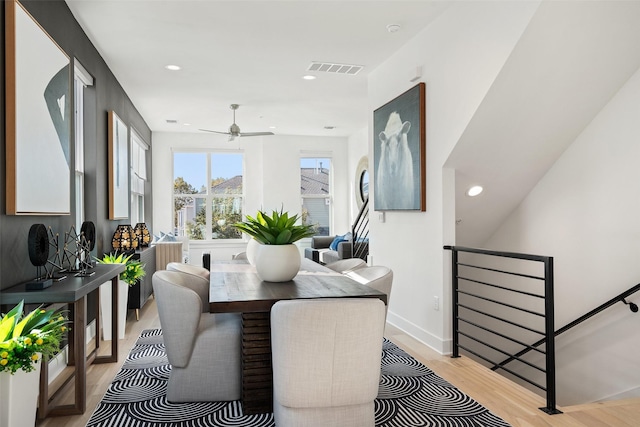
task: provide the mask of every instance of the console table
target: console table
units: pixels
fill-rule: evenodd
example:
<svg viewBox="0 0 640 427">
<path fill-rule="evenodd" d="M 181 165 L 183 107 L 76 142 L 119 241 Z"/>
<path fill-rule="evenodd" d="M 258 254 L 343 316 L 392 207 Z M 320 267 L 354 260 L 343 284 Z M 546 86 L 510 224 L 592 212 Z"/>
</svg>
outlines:
<svg viewBox="0 0 640 427">
<path fill-rule="evenodd" d="M 98 289 L 100 285 L 110 280 L 112 281 L 112 331 L 118 331 L 118 323 L 117 307 L 118 295 L 118 276 L 125 268 L 124 264 L 97 264 L 89 271 L 94 273 L 86 277 L 76 277 L 71 274 L 65 279 L 43 290 L 31 291 L 26 291 L 26 282 L 0 291 L 0 305 L 14 305 L 23 300 L 27 304 L 66 303 L 70 308 L 70 319 L 73 323 L 72 328 L 73 333 L 68 335 L 69 360 L 68 365 L 74 367 L 73 375 L 68 378 L 67 382 L 49 397 L 48 380 L 48 363 L 42 362 L 38 408 L 38 418 L 43 418 L 49 415 L 56 416 L 83 414 L 86 409 L 86 371 L 88 364 L 97 363 L 118 362 L 118 339 L 111 340 L 111 354 L 104 356 L 97 355 L 100 344 L 98 333 L 95 339 L 95 349 L 90 354 L 86 354 L 87 305 L 86 296 Z M 75 392 L 74 403 L 69 405 L 56 405 L 56 401 L 71 378 L 74 378 Z M 100 316 L 96 316 L 96 330 L 100 330 Z M 96 314 L 99 310 L 99 291 L 96 300 Z"/>
</svg>

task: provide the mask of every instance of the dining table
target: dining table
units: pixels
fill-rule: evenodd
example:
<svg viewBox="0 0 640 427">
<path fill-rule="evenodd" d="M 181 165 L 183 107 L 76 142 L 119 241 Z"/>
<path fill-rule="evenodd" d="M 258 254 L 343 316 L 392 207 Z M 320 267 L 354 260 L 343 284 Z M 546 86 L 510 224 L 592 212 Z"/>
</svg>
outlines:
<svg viewBox="0 0 640 427">
<path fill-rule="evenodd" d="M 278 301 L 323 298 L 378 298 L 387 304 L 387 294 L 357 282 L 347 276 L 307 259 L 301 259 L 301 269 L 292 280 L 285 282 L 267 282 L 260 279 L 254 266 L 243 260 L 212 260 L 210 267 L 210 281 L 209 312 L 214 313 L 240 313 L 242 317 L 242 388 L 241 395 L 243 411 L 246 415 L 272 412 L 273 397 L 270 312 L 272 306 Z"/>
</svg>

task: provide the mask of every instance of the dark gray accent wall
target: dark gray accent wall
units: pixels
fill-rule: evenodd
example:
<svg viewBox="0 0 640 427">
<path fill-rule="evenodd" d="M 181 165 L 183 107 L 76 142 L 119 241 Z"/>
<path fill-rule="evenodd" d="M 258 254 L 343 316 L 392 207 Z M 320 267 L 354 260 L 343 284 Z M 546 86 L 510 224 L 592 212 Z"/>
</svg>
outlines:
<svg viewBox="0 0 640 427">
<path fill-rule="evenodd" d="M 113 110 L 130 126 L 134 128 L 148 144 L 152 146 L 151 131 L 105 62 L 76 21 L 65 2 L 60 0 L 25 0 L 21 2 L 30 13 L 67 54 L 71 59 L 76 58 L 94 78 L 94 86 L 85 90 L 85 217 L 96 224 L 96 248 L 93 255 L 100 255 L 111 250 L 111 237 L 117 225 L 129 223 L 129 220 L 115 221 L 108 220 L 108 161 L 107 157 L 108 111 Z M 0 86 L 1 111 L 0 124 L 1 145 L 0 154 L 0 174 L 2 181 L 0 188 L 0 290 L 36 277 L 36 270 L 29 261 L 27 245 L 28 232 L 32 224 L 41 223 L 60 234 L 62 243 L 64 234 L 75 222 L 73 214 L 66 216 L 18 216 L 6 215 L 5 172 L 5 108 L 5 9 L 4 1 L 0 8 L 0 21 L 2 25 L 2 40 L 0 44 L 0 60 L 3 64 Z M 149 180 L 145 189 L 146 221 L 151 230 L 151 208 L 152 204 L 151 185 Z M 75 211 L 74 202 L 73 171 L 71 177 L 71 212 Z M 149 150 L 147 157 L 147 174 L 152 175 L 151 154 Z M 34 167 L 46 167 L 46 165 L 34 165 Z M 71 133 L 73 142 L 74 133 L 72 128 Z"/>
</svg>

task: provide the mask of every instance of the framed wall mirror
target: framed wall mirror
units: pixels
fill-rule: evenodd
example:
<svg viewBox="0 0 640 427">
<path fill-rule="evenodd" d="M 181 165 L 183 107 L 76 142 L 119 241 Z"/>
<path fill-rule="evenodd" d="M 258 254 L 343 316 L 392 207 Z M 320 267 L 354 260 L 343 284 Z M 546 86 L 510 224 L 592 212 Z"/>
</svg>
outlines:
<svg viewBox="0 0 640 427">
<path fill-rule="evenodd" d="M 369 178 L 370 176 L 369 171 L 368 156 L 363 156 L 360 160 L 356 168 L 355 181 L 355 193 L 357 205 L 359 210 L 361 208 L 364 202 L 369 196 Z"/>
</svg>

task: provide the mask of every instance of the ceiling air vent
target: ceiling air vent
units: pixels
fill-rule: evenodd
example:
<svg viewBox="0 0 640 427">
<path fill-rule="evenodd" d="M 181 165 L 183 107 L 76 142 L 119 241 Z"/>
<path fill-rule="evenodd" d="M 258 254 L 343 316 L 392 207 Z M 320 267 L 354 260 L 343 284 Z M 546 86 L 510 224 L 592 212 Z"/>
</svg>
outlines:
<svg viewBox="0 0 640 427">
<path fill-rule="evenodd" d="M 312 62 L 307 69 L 308 71 L 325 72 L 331 73 L 351 75 L 355 75 L 363 69 L 363 66 L 357 65 L 341 64 L 321 62 Z"/>
<path fill-rule="evenodd" d="M 166 119 L 166 123 L 171 124 L 177 124 L 178 122 L 177 120 L 173 119 Z"/>
</svg>

